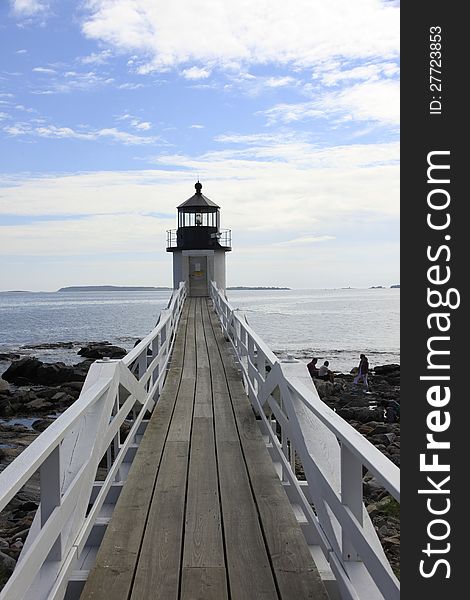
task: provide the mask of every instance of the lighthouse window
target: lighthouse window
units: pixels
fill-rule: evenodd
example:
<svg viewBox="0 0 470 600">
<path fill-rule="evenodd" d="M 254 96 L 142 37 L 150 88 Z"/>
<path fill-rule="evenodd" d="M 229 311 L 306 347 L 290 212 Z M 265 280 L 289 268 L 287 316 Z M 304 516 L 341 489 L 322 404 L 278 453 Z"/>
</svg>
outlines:
<svg viewBox="0 0 470 600">
<path fill-rule="evenodd" d="M 196 225 L 202 225 L 202 214 L 200 213 L 196 213 L 195 217 Z"/>
</svg>

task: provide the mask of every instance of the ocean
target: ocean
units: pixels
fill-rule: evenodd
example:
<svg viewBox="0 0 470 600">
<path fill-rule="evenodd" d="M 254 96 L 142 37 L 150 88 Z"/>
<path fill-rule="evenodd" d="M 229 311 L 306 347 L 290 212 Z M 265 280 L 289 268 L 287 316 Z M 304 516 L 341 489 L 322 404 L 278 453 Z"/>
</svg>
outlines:
<svg viewBox="0 0 470 600">
<path fill-rule="evenodd" d="M 318 357 L 320 363 L 329 359 L 331 370 L 348 372 L 358 363 L 360 352 L 367 355 L 371 366 L 400 362 L 399 319 L 400 289 L 327 289 L 322 290 L 229 290 L 227 294 L 231 304 L 245 313 L 248 321 L 278 356 L 283 357 L 290 354 L 306 363 L 312 356 Z M 155 291 L 28 293 L 24 292 L 0 293 L 0 353 L 11 352 L 36 356 L 46 362 L 61 360 L 69 364 L 78 361 L 77 350 L 89 341 L 108 341 L 128 349 L 132 348 L 136 339 L 144 337 L 155 326 L 161 309 L 166 308 L 171 292 L 164 290 Z M 59 342 L 72 342 L 71 348 L 53 347 Z M 8 362 L 0 361 L 0 373 L 8 366 Z"/>
</svg>

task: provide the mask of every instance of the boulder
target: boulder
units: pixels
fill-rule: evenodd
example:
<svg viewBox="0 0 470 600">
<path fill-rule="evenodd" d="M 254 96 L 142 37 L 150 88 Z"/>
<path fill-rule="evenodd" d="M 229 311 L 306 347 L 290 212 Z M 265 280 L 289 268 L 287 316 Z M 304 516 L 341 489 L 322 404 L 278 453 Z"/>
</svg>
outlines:
<svg viewBox="0 0 470 600">
<path fill-rule="evenodd" d="M 73 379 L 74 374 L 74 370 L 72 366 L 67 366 L 61 362 L 55 363 L 44 363 L 40 365 L 37 371 L 37 377 L 36 379 L 37 383 L 45 385 L 53 385 L 60 384 Z"/>
<path fill-rule="evenodd" d="M 53 419 L 38 419 L 32 424 L 32 428 L 36 431 L 42 432 L 43 431 L 53 422 Z"/>
<path fill-rule="evenodd" d="M 334 384 L 328 381 L 324 381 L 319 379 L 314 379 L 314 383 L 320 398 L 324 398 L 330 396 L 334 394 Z"/>
<path fill-rule="evenodd" d="M 370 421 L 383 421 L 384 419 L 383 410 L 379 409 L 359 408 L 350 407 L 346 408 L 337 409 L 337 413 L 347 421 L 355 420 L 361 423 L 367 423 Z"/>
<path fill-rule="evenodd" d="M 3 374 L 2 378 L 7 381 L 13 383 L 29 382 L 36 377 L 37 370 L 42 363 L 37 359 L 33 357 L 26 357 L 12 363 Z"/>
<path fill-rule="evenodd" d="M 400 369 L 400 365 L 398 364 L 390 364 L 386 365 L 378 366 L 374 367 L 374 373 L 378 375 L 387 375 L 392 373 L 396 374 L 396 372 L 399 376 Z"/>
<path fill-rule="evenodd" d="M 0 361 L 12 361 L 20 359 L 20 355 L 15 353 L 0 353 Z"/>
<path fill-rule="evenodd" d="M 85 367 L 80 365 L 71 366 L 66 365 L 62 362 L 50 363 L 44 363 L 34 357 L 26 357 L 12 363 L 6 371 L 2 374 L 3 379 L 16 385 L 38 384 L 43 385 L 59 385 L 66 382 L 73 381 L 83 381 L 86 376 Z"/>
<path fill-rule="evenodd" d="M 7 554 L 1 551 L 0 552 L 0 567 L 7 573 L 11 573 L 14 569 L 16 565 L 16 560 L 11 557 Z"/>
<path fill-rule="evenodd" d="M 123 357 L 127 354 L 126 350 L 120 347 L 112 345 L 108 343 L 101 343 L 91 343 L 86 346 L 81 348 L 78 352 L 79 355 L 86 358 L 97 359 L 101 359 L 105 357 L 114 358 L 114 359 Z"/>
<path fill-rule="evenodd" d="M 2 396 L 1 398 L 0 396 L 0 417 L 4 417 L 9 416 L 13 413 L 13 410 L 10 402 L 8 398 Z"/>
<path fill-rule="evenodd" d="M 53 408 L 53 404 L 50 402 L 44 399 L 40 398 L 37 398 L 27 403 L 24 407 L 25 408 L 31 411 L 43 411 L 47 410 L 47 411 Z"/>
<path fill-rule="evenodd" d="M 376 444 L 380 444 L 386 446 L 386 447 L 390 445 L 395 439 L 395 434 L 391 433 L 379 433 L 381 434 L 377 434 L 368 436 L 370 440 L 371 441 Z"/>
</svg>

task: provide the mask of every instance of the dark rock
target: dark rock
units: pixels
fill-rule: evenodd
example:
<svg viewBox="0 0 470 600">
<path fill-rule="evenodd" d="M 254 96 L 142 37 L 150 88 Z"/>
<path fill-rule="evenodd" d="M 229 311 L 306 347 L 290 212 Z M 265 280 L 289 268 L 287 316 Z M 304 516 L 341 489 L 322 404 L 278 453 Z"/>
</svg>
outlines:
<svg viewBox="0 0 470 600">
<path fill-rule="evenodd" d="M 53 385 L 58 385 L 70 381 L 84 381 L 89 365 L 82 366 L 82 364 L 72 366 L 66 365 L 62 362 L 50 363 L 44 363 L 34 357 L 27 357 L 11 364 L 9 368 L 2 375 L 3 379 L 12 383 L 22 386 L 30 384 Z"/>
<path fill-rule="evenodd" d="M 72 382 L 68 382 L 66 387 L 71 393 L 76 392 L 80 393 L 83 386 L 83 382 L 81 381 L 70 381 Z M 89 365 L 88 363 L 88 367 L 89 369 Z"/>
<path fill-rule="evenodd" d="M 342 408 L 336 411 L 340 416 L 349 421 L 353 419 L 361 423 L 367 423 L 370 421 L 379 421 L 384 419 L 383 410 L 379 409 L 359 408 L 352 408 Z"/>
<path fill-rule="evenodd" d="M 20 355 L 15 353 L 0 353 L 0 361 L 13 361 L 18 360 L 20 359 Z"/>
<path fill-rule="evenodd" d="M 12 383 L 16 383 L 19 381 L 30 381 L 36 377 L 37 370 L 42 363 L 37 359 L 33 357 L 26 357 L 11 364 L 5 372 L 3 373 L 2 378 L 7 381 Z"/>
<path fill-rule="evenodd" d="M 31 345 L 23 346 L 24 348 L 31 349 L 61 349 L 59 348 L 68 349 L 73 349 L 74 345 L 78 345 L 78 342 L 55 342 L 53 343 L 46 343 Z"/>
<path fill-rule="evenodd" d="M 91 343 L 84 347 L 79 350 L 78 354 L 86 358 L 97 359 L 101 359 L 105 357 L 114 358 L 120 358 L 124 357 L 128 352 L 123 348 L 106 343 L 101 342 L 99 343 Z"/>
<path fill-rule="evenodd" d="M 314 379 L 314 383 L 318 393 L 319 397 L 322 399 L 326 397 L 334 395 L 334 384 L 328 381 L 318 380 L 320 379 Z"/>
<path fill-rule="evenodd" d="M 381 444 L 387 447 L 388 446 L 395 440 L 395 434 L 391 433 L 379 433 L 381 434 L 372 435 L 368 436 L 369 440 L 373 442 L 374 443 Z"/>
<path fill-rule="evenodd" d="M 389 364 L 387 365 L 378 366 L 374 367 L 374 373 L 378 375 L 384 375 L 398 372 L 399 375 L 400 369 L 400 365 L 398 364 Z"/>
<path fill-rule="evenodd" d="M 5 551 L 9 550 L 7 548 L 3 548 L 4 551 L 0 551 L 0 566 L 6 573 L 10 574 L 14 569 L 16 565 L 16 560 L 10 556 Z"/>
<path fill-rule="evenodd" d="M 14 412 L 13 411 L 11 404 L 8 398 L 4 396 L 0 397 L 0 417 L 5 417 L 10 415 Z"/>
<path fill-rule="evenodd" d="M 59 384 L 71 380 L 74 375 L 74 370 L 72 366 L 67 366 L 61 362 L 55 363 L 44 363 L 38 368 L 36 381 L 41 384 L 50 385 Z"/>
<path fill-rule="evenodd" d="M 392 429 L 392 425 L 383 423 L 378 424 L 374 423 L 370 423 L 368 424 L 374 427 L 370 433 L 370 435 L 374 436 L 375 435 L 389 433 Z"/>
<path fill-rule="evenodd" d="M 45 410 L 49 410 L 53 407 L 52 403 L 46 400 L 40 398 L 36 398 L 28 403 L 23 407 L 31 411 L 32 410 L 42 411 Z"/>
<path fill-rule="evenodd" d="M 36 431 L 43 432 L 53 421 L 53 419 L 37 419 L 32 425 L 33 429 Z M 21 508 L 24 508 L 24 504 L 23 507 Z"/>
</svg>

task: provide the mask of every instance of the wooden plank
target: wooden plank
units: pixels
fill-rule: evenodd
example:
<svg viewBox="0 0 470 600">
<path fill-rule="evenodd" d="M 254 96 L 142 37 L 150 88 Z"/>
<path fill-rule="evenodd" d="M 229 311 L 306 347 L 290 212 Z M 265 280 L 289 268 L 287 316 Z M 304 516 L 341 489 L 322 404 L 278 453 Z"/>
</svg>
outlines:
<svg viewBox="0 0 470 600">
<path fill-rule="evenodd" d="M 195 329 L 197 354 L 196 358 L 197 372 L 191 441 L 187 496 L 183 567 L 225 567 L 217 472 L 209 363 L 202 320 L 202 303 L 206 301 L 198 297 L 196 307 L 196 320 Z M 183 571 L 183 578 L 185 573 L 195 576 L 191 571 Z"/>
<path fill-rule="evenodd" d="M 183 567 L 224 567 L 224 553 L 221 524 L 213 425 L 213 418 L 194 418 L 191 441 L 190 459 L 187 498 Z"/>
<path fill-rule="evenodd" d="M 182 378 L 174 413 L 168 435 L 168 441 L 174 442 L 181 441 L 189 442 L 190 439 L 196 375 L 196 355 L 195 332 L 195 310 L 196 306 L 195 299 L 191 298 L 189 302 L 187 321 L 187 327 L 184 354 L 184 361 L 182 373 Z"/>
<path fill-rule="evenodd" d="M 181 368 L 173 367 L 168 374 L 162 393 L 147 427 L 129 473 L 128 480 L 121 493 L 115 508 L 112 519 L 108 526 L 99 550 L 95 565 L 89 576 L 81 596 L 85 600 L 92 600 L 106 598 L 110 600 L 128 598 L 131 588 L 151 499 L 167 433 L 179 386 L 182 372 Z M 173 352 L 176 357 L 183 352 L 186 333 L 186 319 L 188 307 L 184 306 L 182 315 L 176 338 Z"/>
<path fill-rule="evenodd" d="M 226 551 L 230 590 L 232 600 L 249 600 L 262 599 L 277 600 L 278 596 L 272 570 L 261 530 L 256 506 L 253 499 L 239 442 L 220 442 L 217 446 L 219 469 L 219 477 L 224 531 L 226 543 Z"/>
<path fill-rule="evenodd" d="M 166 600 L 178 599 L 181 550 L 183 531 L 185 494 L 189 446 L 189 442 L 171 442 L 167 441 L 148 518 L 132 591 L 131 600 L 140 600 L 147 598 Z"/>
<path fill-rule="evenodd" d="M 182 579 L 181 600 L 224 600 L 228 599 L 228 595 L 226 579 L 226 571 L 224 567 L 217 567 L 213 568 L 203 567 L 196 568 L 184 567 L 182 574 Z"/>
<path fill-rule="evenodd" d="M 185 507 L 189 454 L 195 386 L 196 365 L 195 336 L 195 318 L 196 304 L 193 298 L 189 302 L 182 377 L 157 479 L 134 581 L 131 600 L 139 600 L 146 598 L 169 600 L 178 598 L 180 582 L 182 547 L 184 531 Z"/>
<path fill-rule="evenodd" d="M 237 372 L 234 361 L 228 350 L 227 344 L 219 331 L 215 314 L 211 312 L 210 316 L 216 340 L 222 356 L 235 417 L 245 460 L 265 539 L 275 576 L 279 593 L 282 599 L 300 598 L 304 599 L 327 600 L 328 596 L 284 490 L 275 472 L 274 466 L 268 454 L 249 402 Z"/>
<path fill-rule="evenodd" d="M 218 392 L 214 397 L 216 447 L 223 522 L 226 545 L 227 565 L 229 576 L 231 600 L 278 599 L 277 592 L 258 517 L 256 506 L 252 494 L 231 404 L 222 362 L 206 306 L 204 321 L 207 345 L 211 368 L 212 386 Z"/>
</svg>

